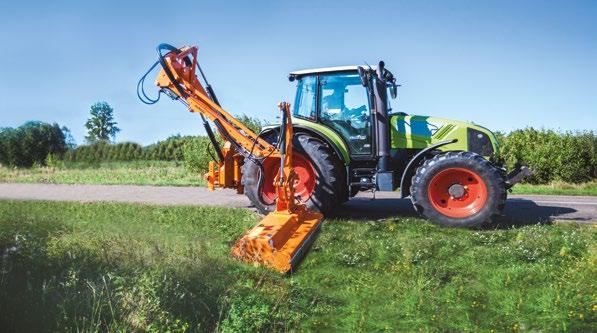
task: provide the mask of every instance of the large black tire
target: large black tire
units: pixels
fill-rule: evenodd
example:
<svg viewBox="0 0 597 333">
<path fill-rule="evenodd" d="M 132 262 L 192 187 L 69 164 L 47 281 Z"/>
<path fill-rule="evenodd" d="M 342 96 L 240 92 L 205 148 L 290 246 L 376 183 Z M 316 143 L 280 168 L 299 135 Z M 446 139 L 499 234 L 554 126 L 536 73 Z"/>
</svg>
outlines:
<svg viewBox="0 0 597 333">
<path fill-rule="evenodd" d="M 343 171 L 342 166 L 329 147 L 317 139 L 303 133 L 296 133 L 293 138 L 293 151 L 303 155 L 310 161 L 315 173 L 315 187 L 309 198 L 303 199 L 309 209 L 321 212 L 325 214 L 333 210 L 340 202 L 341 196 L 343 183 Z M 275 202 L 269 202 L 262 198 L 259 182 L 260 168 L 253 162 L 246 159 L 242 169 L 243 175 L 242 181 L 245 189 L 245 194 L 260 213 L 267 214 L 275 209 Z M 264 138 L 269 141 L 274 141 L 278 138 L 276 133 L 275 137 Z M 263 182 L 273 182 L 273 179 L 264 179 Z"/>
<path fill-rule="evenodd" d="M 500 170 L 480 155 L 470 152 L 450 152 L 440 154 L 426 160 L 416 171 L 413 177 L 410 190 L 411 194 L 411 200 L 416 210 L 436 224 L 453 227 L 478 227 L 490 222 L 496 217 L 500 215 L 505 205 L 507 193 L 504 178 Z M 447 211 L 449 203 L 444 207 L 438 204 L 437 199 L 433 199 L 429 192 L 439 193 L 436 187 L 439 181 L 434 177 L 444 171 L 442 174 L 449 174 L 450 170 L 464 170 L 465 174 L 470 171 L 481 181 L 476 183 L 484 182 L 485 188 L 484 202 L 477 212 L 467 216 L 459 217 L 449 216 L 445 214 L 454 215 L 452 211 Z M 454 193 L 463 197 L 469 193 L 461 194 L 463 187 L 455 188 Z M 480 195 L 467 200 L 482 200 Z M 467 185 L 458 183 L 457 187 Z M 448 198 L 448 201 L 460 199 Z M 441 203 L 447 203 L 442 198 Z M 445 215 L 439 209 L 444 209 Z M 472 182 L 470 176 L 467 180 Z M 432 182 L 434 187 L 430 188 Z"/>
</svg>

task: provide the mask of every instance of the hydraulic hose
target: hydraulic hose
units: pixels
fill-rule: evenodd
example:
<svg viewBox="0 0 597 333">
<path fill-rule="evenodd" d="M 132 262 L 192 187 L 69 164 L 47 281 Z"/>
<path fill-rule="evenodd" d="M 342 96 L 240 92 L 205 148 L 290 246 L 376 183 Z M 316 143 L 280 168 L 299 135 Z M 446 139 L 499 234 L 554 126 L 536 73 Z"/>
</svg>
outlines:
<svg viewBox="0 0 597 333">
<path fill-rule="evenodd" d="M 144 82 L 148 74 L 158 65 L 159 61 L 156 61 L 139 80 L 137 86 L 137 97 L 145 104 L 151 105 L 157 103 L 159 100 L 162 92 L 160 89 L 158 92 L 158 96 L 154 99 L 150 98 L 145 92 L 144 86 Z"/>
</svg>

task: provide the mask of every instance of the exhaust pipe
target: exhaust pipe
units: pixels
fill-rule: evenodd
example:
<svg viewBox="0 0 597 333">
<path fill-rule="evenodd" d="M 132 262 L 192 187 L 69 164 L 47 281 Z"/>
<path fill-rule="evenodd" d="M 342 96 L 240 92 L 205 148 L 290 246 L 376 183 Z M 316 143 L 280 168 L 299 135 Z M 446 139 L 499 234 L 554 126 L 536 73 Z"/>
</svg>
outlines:
<svg viewBox="0 0 597 333">
<path fill-rule="evenodd" d="M 395 188 L 394 173 L 390 168 L 390 125 L 387 106 L 387 79 L 383 61 L 380 61 L 376 71 L 376 78 L 373 86 L 375 99 L 375 130 L 377 153 L 378 160 L 377 165 L 377 171 L 375 175 L 375 179 L 376 189 L 380 191 L 393 191 Z"/>
<path fill-rule="evenodd" d="M 389 150 L 390 143 L 389 142 L 389 123 L 387 105 L 387 83 L 384 76 L 384 62 L 380 61 L 376 71 L 376 77 L 374 86 L 375 98 L 375 121 L 377 150 L 378 162 L 378 172 L 384 172 L 388 171 L 389 165 L 389 159 L 390 155 Z"/>
</svg>

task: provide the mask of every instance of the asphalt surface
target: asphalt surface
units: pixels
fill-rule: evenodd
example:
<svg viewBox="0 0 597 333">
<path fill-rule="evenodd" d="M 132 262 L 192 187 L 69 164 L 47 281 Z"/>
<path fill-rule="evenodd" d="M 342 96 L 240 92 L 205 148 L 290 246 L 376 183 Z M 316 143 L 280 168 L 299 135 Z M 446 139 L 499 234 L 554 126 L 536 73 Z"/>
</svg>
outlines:
<svg viewBox="0 0 597 333">
<path fill-rule="evenodd" d="M 140 186 L 126 185 L 77 185 L 0 183 L 0 199 L 33 200 L 47 200 L 89 202 L 103 201 L 171 205 L 209 205 L 251 208 L 250 201 L 243 195 L 237 195 L 233 190 L 223 190 L 209 191 L 203 187 Z M 546 223 L 557 221 L 597 224 L 597 197 L 584 196 L 510 195 L 507 202 L 503 217 L 499 220 L 507 225 Z M 361 193 L 346 203 L 335 213 L 335 217 L 358 219 L 379 219 L 397 216 L 416 216 L 409 199 L 399 199 L 396 192 L 377 192 L 373 200 L 373 193 Z"/>
</svg>

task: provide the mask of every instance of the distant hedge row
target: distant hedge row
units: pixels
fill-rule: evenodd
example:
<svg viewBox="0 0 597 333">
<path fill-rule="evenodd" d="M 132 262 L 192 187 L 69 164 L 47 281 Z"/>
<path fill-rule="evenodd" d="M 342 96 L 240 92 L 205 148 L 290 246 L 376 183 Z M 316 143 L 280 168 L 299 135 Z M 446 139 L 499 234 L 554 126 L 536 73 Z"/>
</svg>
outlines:
<svg viewBox="0 0 597 333">
<path fill-rule="evenodd" d="M 148 146 L 144 147 L 136 143 L 128 142 L 113 144 L 102 142 L 80 146 L 65 153 L 63 160 L 69 162 L 78 162 L 95 163 L 105 161 L 123 161 L 146 160 L 180 161 L 184 160 L 191 170 L 200 172 L 205 170 L 211 157 L 208 151 L 209 139 L 203 136 L 175 136 Z M 213 153 L 213 147 L 210 151 Z"/>
<path fill-rule="evenodd" d="M 538 130 L 531 128 L 513 131 L 507 135 L 498 135 L 501 142 L 501 158 L 510 169 L 520 165 L 529 165 L 536 173 L 527 181 L 532 183 L 543 184 L 555 181 L 563 181 L 573 183 L 592 181 L 597 178 L 597 137 L 593 131 L 559 133 L 552 130 Z"/>
<path fill-rule="evenodd" d="M 210 156 L 206 149 L 209 141 L 207 137 L 199 136 L 180 136 L 178 135 L 145 147 L 133 142 L 128 142 L 113 144 L 103 141 L 88 145 L 83 145 L 68 151 L 64 156 L 64 160 L 70 162 L 89 162 L 112 161 L 153 160 L 164 160 L 168 161 L 177 160 L 187 160 L 192 165 L 191 169 L 197 170 L 202 169 L 198 164 L 204 160 L 209 161 Z M 256 133 L 260 131 L 264 123 L 258 119 L 243 115 L 241 115 L 236 118 Z"/>
<path fill-rule="evenodd" d="M 185 165 L 194 172 L 205 172 L 208 163 L 212 158 L 208 151 L 209 141 L 206 137 L 184 136 L 174 136 L 146 147 L 130 142 L 114 144 L 102 142 L 69 149 L 62 129 L 56 124 L 52 125 L 40 122 L 29 122 L 17 128 L 0 128 L 0 164 L 9 166 L 28 167 L 35 165 L 45 165 L 56 159 L 61 159 L 68 162 L 87 162 L 148 160 L 185 161 Z M 551 130 L 538 130 L 531 128 L 514 131 L 506 135 L 497 133 L 501 146 L 500 159 L 510 170 L 519 165 L 528 165 L 536 172 L 527 182 L 542 184 L 557 181 L 578 183 L 597 180 L 597 137 L 593 131 L 575 132 L 558 132 Z M 245 116 L 242 120 L 256 131 L 260 130 L 261 124 Z"/>
<path fill-rule="evenodd" d="M 30 121 L 16 128 L 0 128 L 0 164 L 9 166 L 24 167 L 30 167 L 36 164 L 43 165 L 48 155 L 60 157 L 66 152 L 68 148 L 63 131 L 69 131 L 65 128 L 60 128 L 58 124 L 50 124 L 37 121 Z"/>
<path fill-rule="evenodd" d="M 89 162 L 112 161 L 152 160 L 182 160 L 182 148 L 185 142 L 192 137 L 185 137 L 175 136 L 148 146 L 144 147 L 136 143 L 128 142 L 112 144 L 102 141 L 88 145 L 83 145 L 71 150 L 67 151 L 64 156 L 64 160 L 70 162 Z"/>
</svg>

